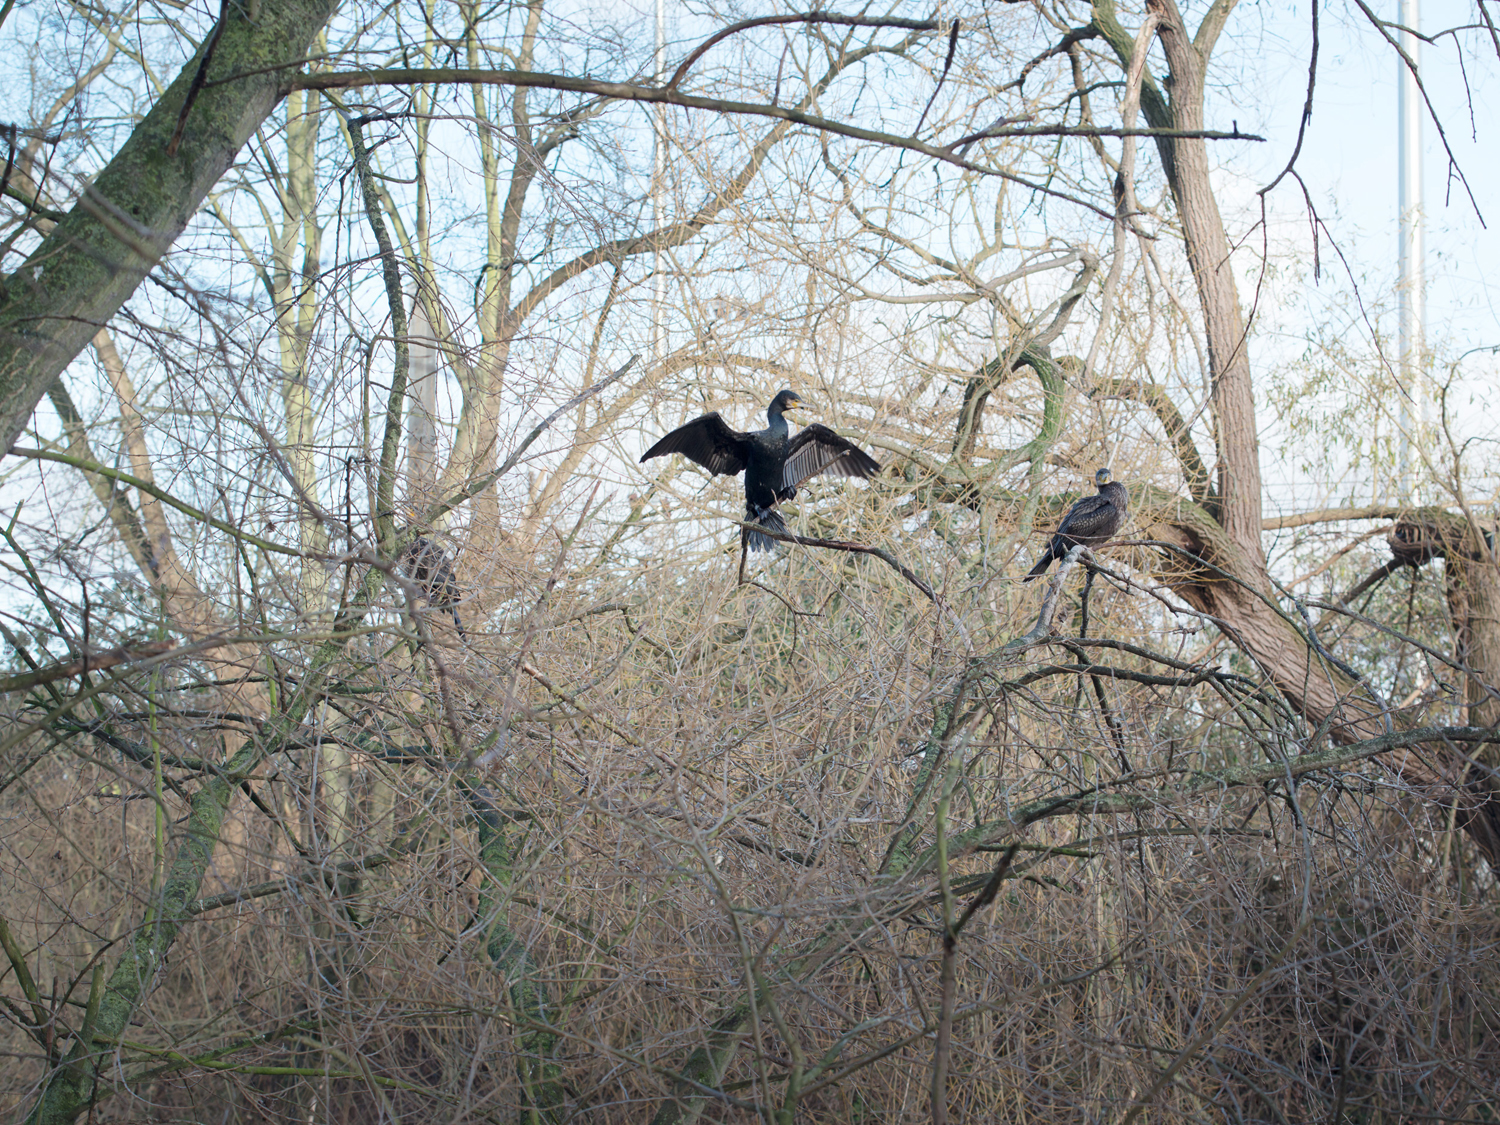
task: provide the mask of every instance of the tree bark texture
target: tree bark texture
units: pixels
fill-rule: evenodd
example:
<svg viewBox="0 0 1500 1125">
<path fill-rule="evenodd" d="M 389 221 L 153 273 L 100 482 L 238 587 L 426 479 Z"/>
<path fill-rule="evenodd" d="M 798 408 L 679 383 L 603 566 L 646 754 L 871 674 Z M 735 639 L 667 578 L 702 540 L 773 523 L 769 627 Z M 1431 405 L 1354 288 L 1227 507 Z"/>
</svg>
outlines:
<svg viewBox="0 0 1500 1125">
<path fill-rule="evenodd" d="M 1458 677 L 1464 682 L 1463 700 L 1468 724 L 1487 728 L 1500 722 L 1500 633 L 1500 572 L 1495 551 L 1496 527 L 1483 528 L 1466 516 L 1438 508 L 1424 508 L 1403 514 L 1388 539 L 1394 560 L 1417 568 L 1440 557 L 1444 560 L 1444 592 L 1449 607 L 1454 637 L 1453 659 L 1464 668 Z M 1492 767 L 1500 763 L 1494 747 L 1485 747 L 1478 756 Z"/>
<path fill-rule="evenodd" d="M 9 451 L 47 388 L 118 310 L 172 245 L 240 149 L 280 99 L 287 70 L 298 63 L 335 8 L 334 0 L 290 0 L 283 4 L 225 7 L 222 27 L 205 42 L 75 205 L 7 282 L 0 303 L 0 437 Z"/>
<path fill-rule="evenodd" d="M 1203 313 L 1218 439 L 1216 488 L 1208 507 L 1239 550 L 1263 572 L 1265 559 L 1260 540 L 1262 482 L 1259 463 L 1252 374 L 1247 346 L 1247 327 L 1238 299 L 1227 236 L 1210 179 L 1207 142 L 1200 137 L 1160 137 L 1158 149 L 1183 228 L 1184 241 Z M 1158 20 L 1158 37 L 1170 71 L 1172 95 L 1169 102 L 1151 80 L 1143 83 L 1140 105 L 1151 127 L 1187 131 L 1203 129 L 1203 90 L 1209 52 L 1234 4 L 1232 0 L 1219 0 L 1205 17 L 1196 40 L 1189 34 L 1174 0 L 1149 0 L 1149 8 Z M 1128 65 L 1133 39 L 1117 20 L 1112 0 L 1095 0 L 1094 21 L 1123 65 Z M 1258 588 L 1270 589 L 1262 577 Z"/>
<path fill-rule="evenodd" d="M 1219 428 L 1218 520 L 1235 545 L 1254 563 L 1265 566 L 1261 540 L 1261 483 L 1252 378 L 1246 341 L 1247 327 L 1240 308 L 1224 225 L 1210 181 L 1207 142 L 1200 138 L 1179 138 L 1173 142 L 1175 171 L 1172 188 L 1183 225 L 1187 252 L 1202 306 L 1211 371 L 1214 404 Z M 1183 130 L 1203 129 L 1203 82 L 1206 62 L 1190 38 L 1175 5 L 1168 0 L 1149 0 L 1148 6 L 1160 19 L 1158 36 L 1172 73 L 1171 126 Z"/>
<path fill-rule="evenodd" d="M 1188 562 L 1164 567 L 1164 580 L 1194 608 L 1213 617 L 1305 720 L 1326 730 L 1333 743 L 1345 744 L 1420 725 L 1418 714 L 1392 710 L 1373 689 L 1331 661 L 1309 641 L 1307 632 L 1257 589 L 1256 579 L 1265 580 L 1265 569 L 1242 552 L 1206 510 L 1162 490 L 1148 489 L 1139 506 L 1140 522 L 1154 538 L 1175 544 L 1212 564 L 1211 571 Z M 1500 571 L 1482 541 L 1463 518 L 1436 508 L 1415 512 L 1406 538 L 1420 547 L 1428 559 L 1442 553 L 1447 561 L 1446 590 L 1454 618 L 1456 659 L 1473 671 L 1465 677 L 1469 725 L 1490 726 L 1500 719 L 1500 705 L 1485 687 L 1500 679 Z M 1492 865 L 1500 860 L 1500 788 L 1490 776 L 1500 757 L 1494 744 L 1483 744 L 1456 755 L 1452 747 L 1436 743 L 1393 751 L 1383 759 L 1394 776 L 1457 808 L 1459 826 L 1469 833 Z"/>
</svg>

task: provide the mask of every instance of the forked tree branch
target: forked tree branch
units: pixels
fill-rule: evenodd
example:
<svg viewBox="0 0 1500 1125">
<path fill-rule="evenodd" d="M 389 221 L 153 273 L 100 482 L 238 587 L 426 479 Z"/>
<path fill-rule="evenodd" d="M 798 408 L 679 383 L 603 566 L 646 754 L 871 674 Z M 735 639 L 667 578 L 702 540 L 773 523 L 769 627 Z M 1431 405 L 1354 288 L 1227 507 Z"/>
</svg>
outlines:
<svg viewBox="0 0 1500 1125">
<path fill-rule="evenodd" d="M 788 532 L 781 532 L 759 524 L 746 521 L 740 524 L 742 531 L 739 582 L 745 583 L 746 546 L 748 534 L 753 531 L 780 542 L 871 556 L 878 558 L 900 574 L 904 579 L 922 592 L 933 604 L 951 617 L 968 651 L 973 653 L 973 643 L 961 618 L 943 598 L 896 557 L 884 549 L 851 541 L 823 539 L 801 536 Z"/>
<path fill-rule="evenodd" d="M 756 532 L 776 541 L 799 545 L 874 556 L 884 562 L 917 588 L 936 606 L 947 608 L 940 596 L 925 582 L 893 555 L 881 548 L 850 541 L 807 537 L 788 532 L 780 532 L 760 524 L 747 521 L 740 524 L 743 530 Z"/>
</svg>

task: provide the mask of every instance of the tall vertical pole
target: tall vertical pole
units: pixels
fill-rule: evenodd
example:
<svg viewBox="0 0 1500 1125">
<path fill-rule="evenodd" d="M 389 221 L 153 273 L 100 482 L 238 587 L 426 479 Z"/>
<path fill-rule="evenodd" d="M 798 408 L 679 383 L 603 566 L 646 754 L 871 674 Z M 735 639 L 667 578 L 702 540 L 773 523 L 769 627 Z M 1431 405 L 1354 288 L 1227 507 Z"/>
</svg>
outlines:
<svg viewBox="0 0 1500 1125">
<path fill-rule="evenodd" d="M 1413 444 L 1419 437 L 1418 426 L 1426 411 L 1422 383 L 1425 315 L 1424 230 L 1422 179 L 1422 100 L 1416 77 L 1403 59 L 1398 58 L 1399 72 L 1398 112 L 1399 218 L 1399 243 L 1398 320 L 1401 391 L 1399 413 L 1400 434 L 1399 459 L 1401 500 L 1411 500 L 1413 486 Z M 1399 34 L 1399 42 L 1407 57 L 1419 64 L 1421 43 L 1414 31 L 1419 30 L 1420 0 L 1400 0 L 1399 21 L 1404 29 Z"/>
<path fill-rule="evenodd" d="M 660 232 L 663 226 L 664 208 L 663 202 L 665 151 L 665 104 L 658 104 L 654 109 L 652 188 L 653 216 L 653 231 Z M 662 253 L 659 244 L 653 254 L 653 292 L 651 354 L 651 363 L 659 363 L 662 357 L 662 314 L 665 297 L 665 278 L 662 267 Z M 655 43 L 654 64 L 655 82 L 659 85 L 665 80 L 665 0 L 655 0 Z"/>
</svg>

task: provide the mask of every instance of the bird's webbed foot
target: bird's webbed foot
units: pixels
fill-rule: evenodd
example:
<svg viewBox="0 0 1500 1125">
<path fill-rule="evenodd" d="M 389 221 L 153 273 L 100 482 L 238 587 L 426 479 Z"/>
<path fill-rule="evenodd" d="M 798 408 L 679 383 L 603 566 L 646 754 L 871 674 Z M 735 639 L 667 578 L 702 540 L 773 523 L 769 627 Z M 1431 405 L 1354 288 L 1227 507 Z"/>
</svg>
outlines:
<svg viewBox="0 0 1500 1125">
<path fill-rule="evenodd" d="M 777 494 L 779 501 L 790 501 L 794 500 L 797 494 L 797 488 L 794 486 L 790 486 L 779 491 Z"/>
</svg>

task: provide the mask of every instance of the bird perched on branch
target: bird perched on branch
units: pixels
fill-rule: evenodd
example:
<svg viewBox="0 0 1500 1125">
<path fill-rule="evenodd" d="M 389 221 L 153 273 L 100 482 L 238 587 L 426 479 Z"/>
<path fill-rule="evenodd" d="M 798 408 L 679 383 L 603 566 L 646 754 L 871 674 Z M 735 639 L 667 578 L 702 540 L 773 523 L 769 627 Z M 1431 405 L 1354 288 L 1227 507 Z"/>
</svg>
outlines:
<svg viewBox="0 0 1500 1125">
<path fill-rule="evenodd" d="M 645 452 L 640 461 L 678 452 L 717 475 L 734 475 L 745 471 L 746 520 L 784 534 L 787 527 L 774 509 L 778 502 L 795 498 L 797 486 L 817 474 L 870 479 L 880 470 L 880 464 L 857 446 L 826 426 L 813 423 L 791 437 L 785 413 L 804 408 L 798 394 L 782 389 L 767 407 L 768 427 L 761 431 L 741 432 L 731 429 L 717 411 L 705 414 L 668 433 Z M 776 542 L 768 536 L 746 528 L 741 540 L 753 550 L 771 550 Z"/>
<path fill-rule="evenodd" d="M 439 543 L 419 535 L 402 555 L 401 563 L 422 597 L 434 608 L 449 610 L 460 638 L 467 639 L 457 608 L 463 597 L 452 561 Z"/>
<path fill-rule="evenodd" d="M 1063 559 L 1073 547 L 1080 544 L 1089 548 L 1101 546 L 1114 536 L 1124 524 L 1128 515 L 1128 495 L 1123 484 L 1112 481 L 1110 468 L 1100 468 L 1095 475 L 1097 494 L 1079 500 L 1069 510 L 1055 532 L 1046 551 L 1023 580 L 1029 581 L 1043 574 L 1054 560 Z"/>
</svg>

